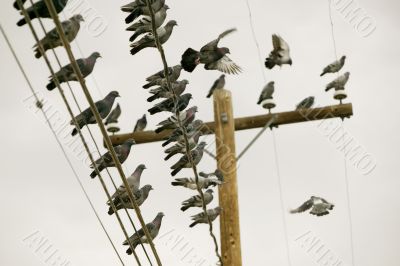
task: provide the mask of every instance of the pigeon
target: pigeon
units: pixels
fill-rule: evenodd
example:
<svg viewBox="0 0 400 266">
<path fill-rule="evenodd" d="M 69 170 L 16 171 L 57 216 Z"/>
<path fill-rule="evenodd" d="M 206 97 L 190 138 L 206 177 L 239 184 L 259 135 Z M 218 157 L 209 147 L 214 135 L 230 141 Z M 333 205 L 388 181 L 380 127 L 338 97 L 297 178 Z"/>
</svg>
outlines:
<svg viewBox="0 0 400 266">
<path fill-rule="evenodd" d="M 68 42 L 72 42 L 76 37 L 80 29 L 80 22 L 84 21 L 83 16 L 79 14 L 73 16 L 68 20 L 62 22 L 61 25 L 68 41 Z M 44 38 L 39 41 L 41 47 L 43 47 L 44 51 L 58 47 L 63 45 L 59 35 L 56 28 L 54 28 L 46 34 Z M 35 51 L 35 58 L 41 58 L 42 54 L 37 43 L 34 47 Z"/>
<path fill-rule="evenodd" d="M 174 176 L 178 173 L 184 168 L 191 168 L 192 166 L 187 155 L 188 154 L 186 154 L 181 157 L 179 161 L 177 161 L 174 165 L 170 167 L 173 171 L 171 173 L 172 176 Z M 190 152 L 193 163 L 196 165 L 200 162 L 203 156 L 203 152 L 206 145 L 206 143 L 204 142 L 200 142 L 196 148 Z"/>
<path fill-rule="evenodd" d="M 290 49 L 288 45 L 279 35 L 273 34 L 272 36 L 273 50 L 270 52 L 269 57 L 266 58 L 265 63 L 266 68 L 271 69 L 276 65 L 280 66 L 280 68 L 283 64 L 287 64 L 292 65 L 292 60 L 290 56 Z"/>
<path fill-rule="evenodd" d="M 167 155 L 164 159 L 164 160 L 168 160 L 169 159 L 175 155 L 181 153 L 181 154 L 185 154 L 186 152 L 186 145 L 185 140 L 182 140 L 178 142 L 173 146 L 165 150 L 165 153 L 167 153 Z M 195 148 L 198 143 L 199 139 L 202 134 L 202 132 L 200 131 L 198 131 L 190 137 L 188 137 L 188 141 L 189 147 L 190 150 L 194 148 Z"/>
<path fill-rule="evenodd" d="M 83 77 L 84 78 L 91 74 L 94 68 L 97 58 L 101 57 L 101 56 L 98 52 L 94 52 L 87 58 L 83 58 L 76 60 L 80 70 Z M 60 69 L 55 75 L 58 80 L 60 84 L 64 82 L 71 81 L 78 81 L 77 77 L 74 72 L 73 68 L 71 64 L 68 64 Z M 50 80 L 49 84 L 45 87 L 50 91 L 57 87 L 55 82 L 54 77 L 50 76 L 49 78 Z"/>
<path fill-rule="evenodd" d="M 337 60 L 334 62 L 330 64 L 324 68 L 322 73 L 319 75 L 322 76 L 328 73 L 335 73 L 340 71 L 344 65 L 345 64 L 346 56 L 342 56 L 339 60 Z"/>
<path fill-rule="evenodd" d="M 310 209 L 311 209 L 310 214 L 318 216 L 323 216 L 329 214 L 328 210 L 332 210 L 334 206 L 334 205 L 330 203 L 324 199 L 320 197 L 318 197 L 312 196 L 308 201 L 304 202 L 301 206 L 296 209 L 290 211 L 290 213 L 299 213 L 304 212 Z"/>
<path fill-rule="evenodd" d="M 351 73 L 347 72 L 345 73 L 334 80 L 328 84 L 327 83 L 325 91 L 328 91 L 333 88 L 336 90 L 340 90 L 345 88 L 344 87 L 348 81 L 350 74 Z"/>
<path fill-rule="evenodd" d="M 146 82 L 147 80 L 149 82 L 142 87 L 146 89 L 156 85 L 163 85 L 163 86 L 167 85 L 167 82 L 164 74 L 164 70 L 162 70 L 146 78 Z M 168 70 L 168 75 L 170 82 L 175 82 L 179 77 L 182 69 L 182 65 L 175 65 L 177 66 L 169 67 Z"/>
<path fill-rule="evenodd" d="M 162 121 L 157 125 L 161 126 L 159 127 L 155 130 L 155 133 L 160 133 L 165 130 L 170 129 L 175 129 L 179 127 L 178 120 L 175 114 L 167 119 L 163 121 Z M 194 106 L 182 112 L 179 117 L 181 122 L 183 126 L 187 126 L 190 123 L 195 119 L 195 114 L 198 110 L 197 106 Z"/>
<path fill-rule="evenodd" d="M 225 85 L 225 76 L 224 74 L 222 75 L 215 81 L 210 90 L 207 96 L 205 97 L 210 98 L 212 96 L 214 91 L 219 89 L 223 89 Z"/>
<path fill-rule="evenodd" d="M 233 32 L 237 30 L 235 28 L 229 29 L 220 34 L 217 39 L 213 40 L 201 48 L 199 52 L 191 48 L 187 49 L 182 56 L 181 63 L 182 66 L 185 71 L 191 72 L 195 69 L 198 64 L 205 64 L 204 68 L 207 70 L 218 70 L 224 73 L 229 74 L 237 74 L 241 72 L 241 68 L 229 58 L 226 54 L 230 54 L 229 48 L 224 47 L 220 48 L 218 46 L 219 41 L 224 37 Z"/>
<path fill-rule="evenodd" d="M 140 20 L 140 21 L 135 23 L 127 28 L 126 30 L 129 31 L 134 31 L 134 34 L 130 37 L 129 41 L 133 42 L 136 38 L 142 34 L 149 32 L 153 31 L 152 30 L 151 18 L 149 17 L 145 17 Z M 165 20 L 167 15 L 167 10 L 170 8 L 166 5 L 165 5 L 156 13 L 155 14 L 155 27 L 158 28 L 163 24 Z"/>
<path fill-rule="evenodd" d="M 150 16 L 150 10 L 149 10 L 147 5 L 147 1 L 142 1 L 142 3 L 138 2 L 138 4 L 132 8 L 129 15 L 126 17 L 125 21 L 127 24 L 132 22 L 141 15 Z M 156 0 L 149 4 L 151 4 L 151 8 L 153 9 L 154 13 L 158 12 L 164 5 L 165 4 L 165 0 Z"/>
<path fill-rule="evenodd" d="M 132 192 L 135 192 L 139 190 L 140 182 L 141 177 L 143 172 L 146 168 L 145 164 L 140 164 L 131 175 L 127 179 L 127 181 Z M 121 184 L 111 197 L 112 199 L 116 199 L 120 197 L 128 197 L 128 193 L 126 188 L 124 184 Z M 110 205 L 110 203 L 108 200 L 107 204 Z"/>
<path fill-rule="evenodd" d="M 170 136 L 165 139 L 166 141 L 162 143 L 163 148 L 172 142 L 179 141 L 183 140 L 183 135 L 182 130 L 181 128 L 177 128 L 172 132 Z M 201 120 L 196 120 L 186 126 L 186 131 L 188 136 L 190 136 L 196 132 L 201 130 L 201 129 L 203 125 L 203 121 Z"/>
<path fill-rule="evenodd" d="M 175 181 L 174 181 L 170 183 L 174 186 L 180 186 L 193 190 L 197 190 L 197 185 L 195 179 L 196 178 L 176 178 Z M 199 188 L 202 189 L 206 189 L 211 186 L 213 186 L 222 185 L 222 181 L 215 178 L 206 178 L 199 176 L 198 179 Z"/>
<path fill-rule="evenodd" d="M 191 228 L 200 223 L 208 224 L 208 216 L 210 221 L 214 221 L 219 215 L 222 209 L 223 208 L 217 207 L 216 208 L 207 210 L 207 214 L 206 216 L 204 212 L 202 212 L 192 216 L 191 217 L 194 222 L 188 226 L 191 227 Z"/>
<path fill-rule="evenodd" d="M 27 14 L 30 20 L 32 20 L 39 17 L 42 18 L 51 18 L 51 16 L 47 7 L 44 0 L 41 0 L 35 3 L 30 7 L 26 9 Z M 69 0 L 52 0 L 53 3 L 55 8 L 56 12 L 59 13 L 64 9 L 68 1 Z M 23 18 L 17 22 L 17 26 L 22 26 L 26 24 L 28 22 Z M 18 10 L 21 10 L 17 1 L 14 5 Z M 21 15 L 23 15 L 22 11 L 20 11 Z M 21 1 L 24 2 L 26 1 Z"/>
<path fill-rule="evenodd" d="M 223 182 L 224 181 L 224 177 L 222 171 L 218 169 L 217 168 L 214 172 L 210 173 L 206 174 L 208 173 L 201 172 L 200 171 L 199 176 L 206 178 L 208 178 L 212 176 L 213 176 L 217 177 L 218 180 Z"/>
<path fill-rule="evenodd" d="M 311 96 L 309 97 L 308 97 L 304 99 L 298 104 L 296 106 L 296 110 L 304 109 L 309 108 L 311 108 L 313 106 L 314 102 L 314 98 L 315 97 Z"/>
<path fill-rule="evenodd" d="M 171 87 L 173 91 L 173 92 L 168 90 L 168 87 L 159 87 L 155 89 L 150 90 L 150 91 L 153 95 L 146 100 L 149 102 L 151 102 L 157 99 L 164 98 L 171 98 L 175 95 L 178 96 L 182 94 L 185 90 L 187 85 L 189 81 L 185 79 L 184 80 L 171 83 Z"/>
<path fill-rule="evenodd" d="M 141 132 L 145 130 L 143 129 L 145 129 L 147 125 L 147 121 L 146 114 L 145 114 L 139 119 L 138 119 L 134 128 L 133 132 Z"/>
<path fill-rule="evenodd" d="M 152 33 L 148 33 L 142 38 L 138 41 L 131 44 L 132 49 L 131 50 L 131 54 L 134 55 L 140 51 L 145 48 L 152 47 L 156 47 L 155 39 Z M 172 33 L 174 25 L 175 26 L 177 26 L 177 22 L 174 20 L 169 20 L 166 25 L 157 29 L 157 33 L 159 38 L 160 43 L 163 44 L 169 39 Z"/>
<path fill-rule="evenodd" d="M 202 200 L 200 195 L 196 195 L 182 202 L 182 205 L 181 209 L 183 212 L 192 207 L 202 207 L 203 205 Z M 212 189 L 208 189 L 204 194 L 203 192 L 205 206 L 206 205 L 208 205 L 213 199 L 213 191 Z"/>
<path fill-rule="evenodd" d="M 274 92 L 274 81 L 270 81 L 272 82 L 267 83 L 264 87 L 259 97 L 257 104 L 261 104 L 264 100 L 268 99 L 272 99 L 272 96 Z"/>
<path fill-rule="evenodd" d="M 13 4 L 14 8 L 18 10 L 21 10 L 17 0 L 15 0 Z M 23 4 L 22 5 L 28 0 L 21 0 L 19 1 Z"/>
<path fill-rule="evenodd" d="M 136 144 L 134 140 L 132 139 L 128 139 L 122 144 L 114 147 L 115 152 L 121 164 L 126 160 L 129 155 L 131 148 L 132 145 Z M 111 155 L 109 151 L 106 152 L 106 153 L 102 155 L 99 159 L 95 161 L 95 163 L 99 172 L 103 170 L 108 167 L 115 167 L 115 165 Z M 91 178 L 95 178 L 97 175 L 96 171 L 94 170 L 90 175 Z M 89 167 L 94 168 L 93 164 Z"/>
<path fill-rule="evenodd" d="M 173 112 L 175 113 L 177 108 L 179 111 L 183 111 L 188 105 L 191 98 L 192 100 L 192 94 L 188 93 L 187 93 L 178 97 L 177 104 L 175 107 L 175 103 L 173 98 L 171 98 L 167 99 L 157 104 L 153 107 L 149 109 L 148 110 L 151 115 L 164 111 Z"/>
<path fill-rule="evenodd" d="M 146 228 L 147 228 L 153 241 L 157 236 L 162 222 L 163 215 L 165 217 L 164 213 L 160 212 L 159 212 L 155 218 L 151 223 L 146 224 Z M 134 249 L 141 243 L 148 243 L 148 240 L 144 232 L 143 228 L 139 230 L 138 229 L 137 233 L 133 234 L 129 239 Z M 132 253 L 131 247 L 129 247 L 126 252 L 129 255 L 133 254 Z M 123 243 L 123 245 L 129 245 L 129 243 L 126 239 Z"/>
<path fill-rule="evenodd" d="M 99 113 L 101 118 L 104 119 L 110 113 L 112 106 L 114 103 L 116 97 L 120 97 L 119 93 L 116 91 L 111 91 L 104 99 L 96 102 L 95 105 Z M 80 130 L 83 126 L 90 124 L 95 124 L 96 120 L 92 111 L 90 107 L 86 109 L 81 113 L 74 118 L 77 122 Z M 74 136 L 79 132 L 76 128 L 72 131 L 71 135 Z M 70 124 L 74 126 L 74 122 L 72 119 L 70 123 Z"/>
<path fill-rule="evenodd" d="M 121 108 L 119 104 L 116 105 L 116 106 L 111 112 L 106 119 L 105 124 L 106 125 L 119 122 L 118 121 L 119 116 L 120 118 L 121 112 Z"/>
<path fill-rule="evenodd" d="M 151 190 L 153 190 L 152 186 L 150 185 L 145 185 L 139 190 L 138 190 L 134 193 L 134 197 L 137 205 L 140 207 L 148 197 Z M 128 196 L 119 196 L 121 197 L 115 199 L 114 201 L 114 205 L 116 208 L 116 210 L 119 210 L 123 208 L 132 209 L 132 205 Z M 109 209 L 108 214 L 111 215 L 115 212 L 114 211 L 110 205 Z"/>
</svg>

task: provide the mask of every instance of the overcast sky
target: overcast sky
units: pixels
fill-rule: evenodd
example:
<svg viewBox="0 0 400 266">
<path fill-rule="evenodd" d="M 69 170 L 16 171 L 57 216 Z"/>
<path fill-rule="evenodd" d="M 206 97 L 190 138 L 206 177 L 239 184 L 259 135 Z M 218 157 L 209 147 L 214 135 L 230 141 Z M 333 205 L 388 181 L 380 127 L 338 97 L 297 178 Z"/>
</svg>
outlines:
<svg viewBox="0 0 400 266">
<path fill-rule="evenodd" d="M 289 265 L 287 253 L 293 266 L 322 265 L 318 258 L 326 251 L 343 265 L 352 265 L 349 207 L 351 212 L 355 266 L 397 266 L 400 256 L 398 251 L 399 227 L 399 131 L 398 84 L 400 48 L 398 1 L 356 0 L 343 13 L 340 8 L 351 1 L 333 1 L 332 11 L 338 56 L 347 55 L 347 61 L 343 71 L 351 71 L 351 76 L 346 88 L 349 97 L 345 102 L 353 102 L 354 116 L 345 122 L 344 129 L 354 148 L 359 145 L 361 160 L 348 159 L 349 200 L 347 196 L 343 154 L 330 131 L 341 124 L 337 118 L 330 123 L 312 122 L 282 126 L 275 131 L 282 188 L 283 208 L 280 203 L 279 186 L 271 132 L 267 131 L 239 162 L 238 179 L 243 266 Z M 51 250 L 74 265 L 119 265 L 118 260 L 40 113 L 35 113 L 28 87 L 2 37 L 0 43 L 1 62 L 0 69 L 3 129 L 0 133 L 3 153 L 1 194 L 3 199 L 1 224 L 0 265 L 47 265 Z M 291 45 L 293 65 L 264 71 L 267 81 L 275 80 L 276 112 L 291 110 L 303 98 L 314 94 L 318 106 L 337 104 L 330 93 L 324 93 L 324 86 L 336 76 L 319 77 L 320 70 L 335 59 L 332 40 L 327 0 L 279 1 L 250 0 L 256 34 L 263 58 L 271 51 L 271 34 L 278 33 Z M 142 89 L 145 77 L 161 69 L 160 57 L 156 49 L 147 49 L 134 56 L 129 53 L 129 37 L 120 7 L 125 1 L 104 1 L 82 0 L 77 10 L 72 9 L 81 1 L 71 0 L 64 13 L 66 17 L 89 8 L 85 23 L 72 47 L 77 58 L 83 57 L 76 45 L 80 45 L 84 57 L 95 51 L 103 54 L 87 84 L 96 100 L 111 90 L 118 90 L 122 97 L 118 99 L 123 111 L 120 121 L 121 132 L 132 131 L 135 121 L 152 105 L 146 102 L 149 93 Z M 197 49 L 229 27 L 237 27 L 238 31 L 222 40 L 220 44 L 231 48 L 231 58 L 243 68 L 243 74 L 226 78 L 226 88 L 232 91 L 235 117 L 264 114 L 265 110 L 255 104 L 264 82 L 260 69 L 260 61 L 252 35 L 245 1 L 211 0 L 187 1 L 167 1 L 169 6 L 168 19 L 176 19 L 179 25 L 164 47 L 169 65 L 177 64 L 183 51 L 189 46 Z M 179 211 L 180 202 L 197 193 L 172 186 L 168 169 L 173 160 L 165 164 L 160 143 L 134 146 L 130 157 L 123 165 L 129 175 L 139 163 L 145 163 L 148 169 L 143 174 L 142 184 L 152 184 L 155 189 L 141 208 L 145 221 L 151 221 L 159 210 L 166 214 L 159 235 L 166 235 L 154 241 L 164 265 L 196 265 L 188 261 L 190 256 L 205 260 L 207 266 L 217 262 L 206 224 L 189 229 L 190 216 L 201 210 Z M 70 119 L 57 91 L 50 92 L 45 89 L 49 72 L 43 60 L 34 59 L 32 48 L 34 40 L 27 26 L 18 28 L 15 24 L 20 17 L 10 1 L 1 1 L 0 21 L 7 32 L 35 88 L 55 115 L 52 121 L 59 125 Z M 90 170 L 70 143 L 72 139 L 67 136 L 72 128 L 66 127 L 59 135 L 78 174 L 126 264 L 134 266 L 133 257 L 125 255 L 124 237 L 114 216 L 107 215 L 106 197 L 98 181 L 89 179 Z M 212 100 L 204 98 L 209 88 L 220 73 L 198 67 L 193 73 L 182 72 L 181 78 L 190 80 L 188 89 L 194 96 L 193 103 L 199 106 L 198 118 L 207 121 L 213 120 Z M 319 218 L 306 214 L 290 215 L 287 210 L 297 206 L 312 195 L 322 196 L 337 205 L 330 215 Z M 237 152 L 241 151 L 259 130 L 250 130 L 236 133 Z M 213 171 L 217 165 L 212 158 L 205 156 L 199 166 L 200 171 Z M 78 83 L 71 83 L 82 106 L 88 106 Z M 47 251 L 35 251 L 41 236 L 52 247 Z M 319 241 L 322 251 L 308 250 L 306 239 Z M 166 114 L 149 117 L 149 128 L 153 128 Z M 68 62 L 64 49 L 58 47 L 57 51 L 64 65 Z M 101 140 L 98 127 L 91 126 L 100 144 Z M 360 13 L 346 18 L 346 12 L 358 9 Z M 180 177 L 191 176 L 191 170 L 182 170 Z M 147 265 L 142 250 L 138 249 L 143 265 Z M 54 28 L 51 20 L 45 20 L 46 28 Z M 116 182 L 120 183 L 116 170 L 112 169 Z M 215 233 L 219 235 L 219 223 L 215 221 Z M 285 223 L 287 228 L 288 254 L 286 248 Z M 39 24 L 35 19 L 34 24 L 40 35 Z M 174 248 L 175 239 L 183 240 Z"/>
</svg>

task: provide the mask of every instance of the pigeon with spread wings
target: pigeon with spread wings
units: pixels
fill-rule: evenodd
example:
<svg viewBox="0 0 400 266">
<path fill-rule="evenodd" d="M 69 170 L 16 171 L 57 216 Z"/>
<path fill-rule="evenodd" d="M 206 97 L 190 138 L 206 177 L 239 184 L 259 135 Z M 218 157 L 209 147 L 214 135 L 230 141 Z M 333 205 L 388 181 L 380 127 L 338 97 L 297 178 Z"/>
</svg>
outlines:
<svg viewBox="0 0 400 266">
<path fill-rule="evenodd" d="M 290 213 L 301 213 L 311 209 L 310 214 L 318 216 L 323 216 L 329 214 L 329 210 L 333 210 L 334 204 L 330 203 L 321 197 L 311 196 L 311 198 L 305 202 L 299 207 L 295 209 L 290 211 Z"/>
<path fill-rule="evenodd" d="M 289 46 L 283 38 L 278 35 L 274 34 L 272 36 L 273 50 L 270 52 L 269 57 L 266 58 L 265 63 L 266 68 L 271 69 L 276 65 L 281 66 L 284 64 L 287 64 L 292 65 L 292 60 L 290 56 L 290 50 Z"/>
</svg>

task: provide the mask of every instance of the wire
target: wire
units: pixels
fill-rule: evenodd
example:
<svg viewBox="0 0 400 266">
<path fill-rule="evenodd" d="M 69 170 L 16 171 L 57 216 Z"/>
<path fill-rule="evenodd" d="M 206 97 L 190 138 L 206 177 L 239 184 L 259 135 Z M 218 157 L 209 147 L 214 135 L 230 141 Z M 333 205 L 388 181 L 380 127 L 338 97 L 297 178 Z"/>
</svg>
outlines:
<svg viewBox="0 0 400 266">
<path fill-rule="evenodd" d="M 331 5 L 331 0 L 328 0 L 328 4 L 329 14 L 331 29 L 331 33 L 333 44 L 334 49 L 334 53 L 336 60 L 338 60 L 337 51 L 335 36 L 334 31 L 334 27 L 332 14 Z"/>
</svg>

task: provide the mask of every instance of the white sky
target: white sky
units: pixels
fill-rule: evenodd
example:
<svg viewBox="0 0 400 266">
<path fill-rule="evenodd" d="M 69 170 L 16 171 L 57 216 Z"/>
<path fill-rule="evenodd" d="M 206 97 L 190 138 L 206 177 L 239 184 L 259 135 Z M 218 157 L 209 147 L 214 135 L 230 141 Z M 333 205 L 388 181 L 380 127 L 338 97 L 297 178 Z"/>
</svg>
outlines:
<svg viewBox="0 0 400 266">
<path fill-rule="evenodd" d="M 243 265 L 288 265 L 282 211 L 285 213 L 292 266 L 319 265 L 317 257 L 300 245 L 296 238 L 309 232 L 345 265 L 352 265 L 348 209 L 346 195 L 343 156 L 325 134 L 318 121 L 280 127 L 276 132 L 283 194 L 284 210 L 280 207 L 278 182 L 274 160 L 272 137 L 268 130 L 242 159 L 238 173 Z M 0 191 L 4 201 L 1 220 L 0 265 L 44 265 L 49 253 L 37 252 L 23 239 L 37 231 L 72 265 L 118 265 L 118 261 L 52 136 L 39 114 L 29 108 L 29 90 L 2 38 L 0 69 L 3 129 L 0 133 L 3 152 L 2 167 L 3 179 Z M 350 201 L 353 226 L 355 264 L 365 266 L 397 266 L 400 256 L 397 249 L 399 234 L 399 148 L 398 97 L 399 21 L 399 2 L 394 0 L 379 1 L 359 0 L 353 3 L 376 21 L 376 30 L 365 39 L 341 13 L 332 8 L 338 55 L 346 54 L 348 58 L 343 70 L 352 72 L 347 89 L 355 116 L 345 122 L 345 129 L 371 158 L 376 160 L 377 166 L 368 176 L 348 162 Z M 290 110 L 303 98 L 313 94 L 319 106 L 334 104 L 331 93 L 325 93 L 323 88 L 334 76 L 319 77 L 321 69 L 334 59 L 327 1 L 264 1 L 251 1 L 256 34 L 264 57 L 270 52 L 272 32 L 281 34 L 291 45 L 294 66 L 265 72 L 268 81 L 275 80 L 276 111 Z M 181 53 L 188 47 L 198 48 L 229 27 L 238 27 L 238 32 L 224 39 L 220 44 L 231 48 L 231 58 L 245 69 L 242 75 L 227 78 L 226 88 L 233 92 L 235 117 L 261 114 L 266 112 L 255 104 L 264 82 L 259 67 L 259 58 L 252 38 L 245 1 L 167 1 L 170 8 L 168 18 L 177 20 L 179 25 L 165 46 L 169 65 L 179 63 Z M 124 15 L 118 8 L 127 1 L 84 1 L 83 6 L 89 6 L 107 25 L 105 32 L 96 37 L 87 27 L 89 18 L 76 39 L 86 56 L 96 50 L 102 54 L 93 74 L 103 94 L 116 88 L 122 96 L 119 100 L 123 111 L 120 121 L 122 132 L 131 131 L 135 122 L 151 105 L 146 102 L 147 92 L 141 89 L 145 77 L 161 69 L 160 57 L 156 49 L 147 49 L 134 56 L 129 55 L 129 33 L 125 32 Z M 128 175 L 140 162 L 147 165 L 141 184 L 152 184 L 155 189 L 142 209 L 145 220 L 149 221 L 160 211 L 166 213 L 160 233 L 173 232 L 155 242 L 164 265 L 196 265 L 180 259 L 185 253 L 178 249 L 188 242 L 186 252 L 193 248 L 191 255 L 206 259 L 209 265 L 216 260 L 206 224 L 189 229 L 189 215 L 201 210 L 179 211 L 180 202 L 196 193 L 170 186 L 171 179 L 168 169 L 173 160 L 165 164 L 160 143 L 135 146 L 125 165 Z M 59 94 L 45 89 L 49 73 L 43 61 L 35 59 L 31 48 L 34 42 L 28 27 L 17 28 L 15 24 L 19 17 L 9 1 L 2 1 L 0 11 L 1 23 L 8 33 L 35 88 L 61 118 L 69 119 Z M 98 181 L 89 179 L 90 171 L 71 148 L 66 147 L 83 183 L 125 262 L 133 266 L 133 257 L 128 257 L 120 244 L 124 238 L 115 218 L 107 214 L 106 198 Z M 190 79 L 188 90 L 194 95 L 193 103 L 199 106 L 198 117 L 206 121 L 213 118 L 212 101 L 204 98 L 210 86 L 221 73 L 206 71 L 200 67 L 191 74 L 185 72 L 180 77 Z M 311 195 L 320 195 L 337 205 L 331 215 L 319 218 L 308 215 L 289 215 L 287 210 L 298 205 Z M 252 139 L 257 129 L 236 134 L 238 153 Z M 206 155 L 199 166 L 200 170 L 213 171 L 216 163 Z M 73 82 L 73 88 L 83 106 L 88 106 L 78 84 Z M 166 114 L 149 117 L 149 127 L 153 128 Z M 184 237 L 176 249 L 168 239 L 170 235 Z M 87 83 L 95 99 L 101 98 L 89 77 Z M 67 61 L 64 50 L 57 48 L 64 65 Z M 82 57 L 74 42 L 73 47 L 76 57 Z M 96 126 L 91 126 L 100 142 L 101 138 Z M 190 170 L 183 170 L 179 176 L 190 176 Z M 46 20 L 46 27 L 53 28 L 52 21 Z M 137 250 L 146 265 L 142 250 Z M 62 138 L 63 144 L 72 140 Z M 71 16 L 67 6 L 65 14 Z M 217 221 L 215 233 L 219 234 Z"/>
</svg>

